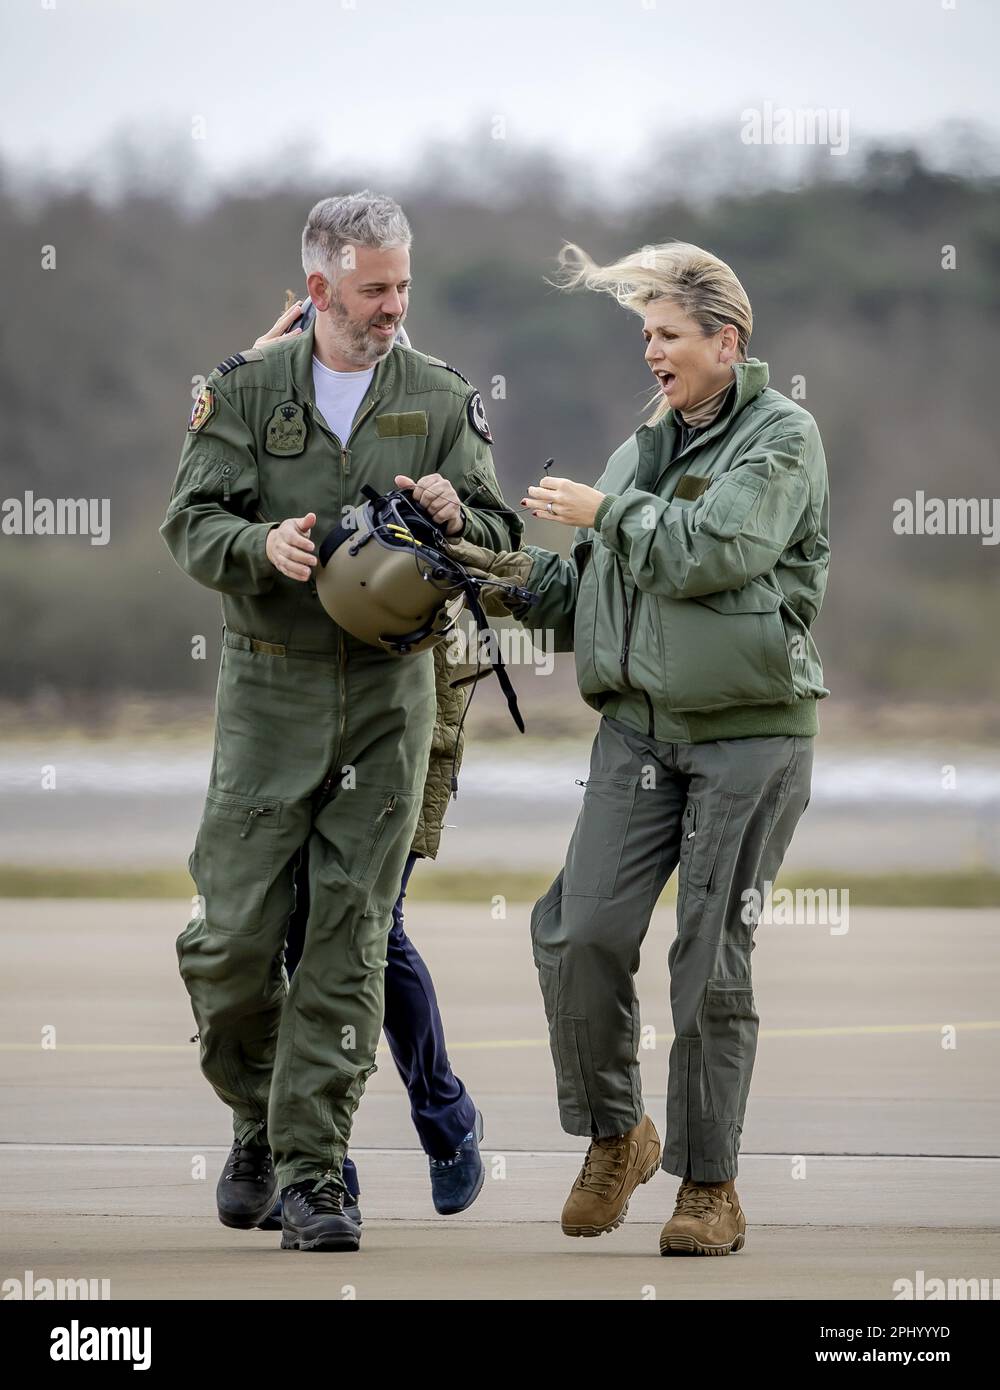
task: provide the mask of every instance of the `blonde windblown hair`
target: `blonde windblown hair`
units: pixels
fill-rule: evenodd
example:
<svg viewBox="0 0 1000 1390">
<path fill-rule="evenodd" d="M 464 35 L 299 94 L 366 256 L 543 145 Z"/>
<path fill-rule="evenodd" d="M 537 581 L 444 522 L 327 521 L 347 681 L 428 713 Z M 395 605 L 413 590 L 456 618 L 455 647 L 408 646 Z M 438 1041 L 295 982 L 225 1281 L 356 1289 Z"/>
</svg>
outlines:
<svg viewBox="0 0 1000 1390">
<path fill-rule="evenodd" d="M 621 306 L 641 315 L 652 300 L 668 299 L 699 324 L 708 335 L 730 324 L 737 328 L 739 357 L 746 358 L 753 325 L 752 307 L 745 290 L 730 266 L 708 251 L 689 243 L 670 241 L 662 244 L 648 245 L 608 265 L 599 265 L 578 245 L 566 242 L 559 255 L 559 271 L 553 283 L 566 290 L 582 288 L 611 294 Z M 670 407 L 661 397 L 650 423 L 660 419 Z"/>
</svg>

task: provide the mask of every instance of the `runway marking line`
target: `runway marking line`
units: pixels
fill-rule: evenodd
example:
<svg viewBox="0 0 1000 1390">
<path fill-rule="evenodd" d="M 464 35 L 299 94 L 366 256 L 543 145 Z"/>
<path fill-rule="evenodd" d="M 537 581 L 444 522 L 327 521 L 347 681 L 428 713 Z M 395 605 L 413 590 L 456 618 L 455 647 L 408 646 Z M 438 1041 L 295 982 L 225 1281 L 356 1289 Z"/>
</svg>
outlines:
<svg viewBox="0 0 1000 1390">
<path fill-rule="evenodd" d="M 939 1033 L 943 1027 L 954 1027 L 958 1030 L 983 1031 L 1000 1029 L 1000 1021 L 951 1021 L 945 1023 L 843 1025 L 839 1026 L 758 1030 L 760 1039 L 841 1037 L 928 1033 Z M 14 1042 L 0 1042 L 0 1052 L 34 1052 L 41 1051 L 91 1053 L 163 1053 L 188 1052 L 192 1044 L 120 1043 L 81 1042 L 77 1043 L 59 1043 L 53 1049 L 43 1049 L 40 1043 Z M 449 1051 L 472 1050 L 505 1050 L 548 1046 L 548 1038 L 496 1039 L 448 1043 Z M 674 1039 L 672 1032 L 658 1035 L 665 1041 Z M 388 1047 L 383 1042 L 377 1049 L 378 1053 L 388 1053 Z"/>
</svg>

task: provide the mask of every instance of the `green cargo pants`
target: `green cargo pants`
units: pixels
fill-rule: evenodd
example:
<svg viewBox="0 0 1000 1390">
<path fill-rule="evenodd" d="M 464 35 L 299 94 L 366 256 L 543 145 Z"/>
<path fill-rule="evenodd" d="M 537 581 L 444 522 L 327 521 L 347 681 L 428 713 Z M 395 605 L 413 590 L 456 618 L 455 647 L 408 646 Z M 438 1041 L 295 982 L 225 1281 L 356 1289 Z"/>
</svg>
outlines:
<svg viewBox="0 0 1000 1390">
<path fill-rule="evenodd" d="M 374 1062 L 383 1017 L 383 973 L 391 914 L 418 816 L 435 712 L 433 659 L 429 653 L 400 659 L 346 639 L 343 658 L 279 654 L 227 630 L 218 687 L 215 749 L 210 785 L 190 867 L 199 895 L 196 914 L 177 941 L 179 963 L 200 1032 L 201 1068 L 218 1095 L 233 1111 L 236 1139 L 270 1141 L 281 1186 L 323 1173 L 340 1180 L 353 1115 Z M 308 840 L 310 905 L 303 956 L 289 986 L 281 957 L 292 907 L 294 861 Z M 332 769 L 335 774 L 330 796 L 321 807 L 316 795 Z"/>
<path fill-rule="evenodd" d="M 532 942 L 549 1026 L 562 1126 L 570 1134 L 603 1137 L 624 1133 L 644 1116 L 639 1067 L 640 1017 L 634 982 L 641 946 L 660 892 L 678 865 L 677 933 L 668 955 L 674 1036 L 669 1059 L 663 1170 L 699 1181 L 723 1181 L 736 1177 L 739 1142 L 755 1056 L 758 1025 L 751 979 L 754 924 L 741 894 L 774 879 L 810 793 L 813 739 L 806 737 L 753 737 L 694 744 L 664 744 L 606 716 L 599 725 L 583 802 L 564 868 L 531 913 Z"/>
</svg>

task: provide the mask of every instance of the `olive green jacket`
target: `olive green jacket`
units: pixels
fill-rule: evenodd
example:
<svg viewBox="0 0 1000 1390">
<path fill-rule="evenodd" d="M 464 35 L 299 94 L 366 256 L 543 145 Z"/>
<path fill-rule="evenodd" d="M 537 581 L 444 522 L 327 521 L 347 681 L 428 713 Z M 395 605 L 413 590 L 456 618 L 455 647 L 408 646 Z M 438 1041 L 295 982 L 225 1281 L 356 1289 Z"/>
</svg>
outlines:
<svg viewBox="0 0 1000 1390">
<path fill-rule="evenodd" d="M 494 469 L 489 443 L 476 425 L 478 393 L 457 371 L 422 353 L 397 345 L 379 363 L 346 442 L 336 439 L 316 409 L 312 378 L 313 328 L 303 334 L 233 355 L 207 378 L 208 408 L 192 418 L 161 534 L 179 565 L 193 578 L 222 594 L 225 623 L 233 631 L 289 651 L 336 655 L 342 632 L 320 605 L 314 584 L 288 579 L 273 567 L 265 552 L 267 533 L 284 519 L 313 512 L 318 516 L 313 535 L 321 539 L 365 500 L 360 490 L 366 482 L 382 492 L 392 490 L 397 473 L 415 477 L 437 471 L 452 482 L 464 504 L 465 537 L 499 549 L 520 544 L 521 519 L 504 504 Z"/>
<path fill-rule="evenodd" d="M 392 489 L 397 473 L 415 478 L 437 471 L 452 482 L 464 504 L 464 538 L 500 550 L 521 545 L 522 518 L 505 505 L 496 477 L 478 394 L 462 375 L 439 360 L 398 344 L 378 365 L 346 441 L 337 440 L 316 409 L 312 375 L 313 329 L 233 356 L 207 377 L 207 395 L 196 404 L 161 533 L 178 564 L 196 580 L 222 594 L 225 626 L 275 650 L 335 655 L 342 635 L 320 604 L 313 585 L 288 579 L 273 568 L 265 552 L 267 532 L 284 518 L 316 512 L 315 537 L 321 539 L 363 498 L 359 489 L 367 482 L 382 492 Z M 423 807 L 414 848 L 427 855 L 435 854 L 451 788 L 452 759 L 466 694 L 449 685 L 457 673 L 444 661 L 443 647 L 435 649 L 438 707 Z"/>
<path fill-rule="evenodd" d="M 589 705 L 659 740 L 681 742 L 779 734 L 806 736 L 817 733 L 816 703 L 827 695 L 819 654 L 810 632 L 824 597 L 829 559 L 829 500 L 826 462 L 818 429 L 811 414 L 769 386 L 767 364 L 752 358 L 735 365 L 736 389 L 718 419 L 675 452 L 678 431 L 671 412 L 654 426 L 643 426 L 613 454 L 595 488 L 605 494 L 592 527 L 576 531 L 569 561 L 550 551 L 525 547 L 533 562 L 524 583 L 541 594 L 541 604 L 524 611 L 523 621 L 551 632 L 555 650 L 575 650 L 579 689 Z"/>
<path fill-rule="evenodd" d="M 436 857 L 440 843 L 442 829 L 452 793 L 452 774 L 457 778 L 464 747 L 464 733 L 460 733 L 460 725 L 467 697 L 467 688 L 454 689 L 451 683 L 458 674 L 447 658 L 448 645 L 445 641 L 434 648 L 437 707 L 428 770 L 425 782 L 421 809 L 412 847 L 413 852 L 432 858 Z"/>
</svg>

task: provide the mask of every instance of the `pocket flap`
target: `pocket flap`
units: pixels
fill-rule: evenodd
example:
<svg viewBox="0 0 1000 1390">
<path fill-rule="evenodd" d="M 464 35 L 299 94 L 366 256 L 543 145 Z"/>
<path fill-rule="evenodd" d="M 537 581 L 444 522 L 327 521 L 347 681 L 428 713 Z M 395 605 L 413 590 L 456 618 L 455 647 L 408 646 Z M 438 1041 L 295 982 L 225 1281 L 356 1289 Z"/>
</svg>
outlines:
<svg viewBox="0 0 1000 1390">
<path fill-rule="evenodd" d="M 729 590 L 695 597 L 695 601 L 717 612 L 726 614 L 763 613 L 776 611 L 781 605 L 783 596 L 781 592 L 758 580 L 753 580 L 741 589 Z"/>
</svg>

